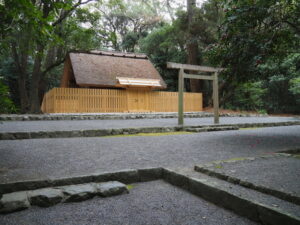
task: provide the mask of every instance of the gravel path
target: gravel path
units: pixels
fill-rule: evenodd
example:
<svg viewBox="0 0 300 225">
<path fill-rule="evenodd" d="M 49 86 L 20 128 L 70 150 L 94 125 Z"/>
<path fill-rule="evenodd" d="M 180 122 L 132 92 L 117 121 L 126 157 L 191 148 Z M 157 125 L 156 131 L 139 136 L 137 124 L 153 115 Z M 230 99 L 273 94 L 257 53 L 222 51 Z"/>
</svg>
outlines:
<svg viewBox="0 0 300 225">
<path fill-rule="evenodd" d="M 112 171 L 124 169 L 135 168 L 156 167 L 161 166 L 174 168 L 181 167 L 192 167 L 197 164 L 212 161 L 240 157 L 255 156 L 260 154 L 297 148 L 300 146 L 300 126 L 291 126 L 287 127 L 278 127 L 233 131 L 198 133 L 182 135 L 158 136 L 109 137 L 93 138 L 38 139 L 7 141 L 0 141 L 0 183 L 29 179 L 36 179 L 60 177 L 97 172 Z"/>
<path fill-rule="evenodd" d="M 231 212 L 216 206 L 182 190 L 161 181 L 152 181 L 154 182 L 141 183 L 134 185 L 129 194 L 114 197 L 105 199 L 98 198 L 78 203 L 71 203 L 61 204 L 48 208 L 35 208 L 7 215 L 0 215 L 0 224 L 7 225 L 79 225 L 85 224 L 94 225 L 120 225 L 142 225 L 156 225 L 160 224 L 167 225 L 174 225 L 178 224 L 183 225 L 231 225 L 233 224 L 246 225 L 258 224 L 241 217 Z"/>
<path fill-rule="evenodd" d="M 30 131 L 53 131 L 72 130 L 95 129 L 127 128 L 136 127 L 177 126 L 177 118 L 171 118 L 169 119 L 144 119 L 122 120 L 79 120 L 70 121 L 72 120 L 56 121 L 12 121 L 0 122 L 0 132 L 7 132 Z M 296 121 L 300 121 L 300 118 L 286 117 L 220 117 L 220 123 L 223 124 L 252 123 L 266 123 L 277 122 Z M 209 118 L 185 118 L 185 125 L 213 125 L 213 118 L 211 117 Z"/>
</svg>

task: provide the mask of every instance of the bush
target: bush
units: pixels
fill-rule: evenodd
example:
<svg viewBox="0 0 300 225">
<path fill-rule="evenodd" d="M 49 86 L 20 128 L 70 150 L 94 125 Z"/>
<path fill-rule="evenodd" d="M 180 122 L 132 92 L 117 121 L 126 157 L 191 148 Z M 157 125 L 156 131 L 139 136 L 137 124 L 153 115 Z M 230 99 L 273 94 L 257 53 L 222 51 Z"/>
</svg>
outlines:
<svg viewBox="0 0 300 225">
<path fill-rule="evenodd" d="M 242 110 L 244 110 L 263 111 L 263 109 L 264 103 L 262 98 L 264 94 L 265 94 L 267 90 L 262 87 L 262 82 L 260 81 L 258 82 L 250 82 L 244 83 L 238 86 L 238 87 L 235 91 L 230 101 L 225 104 L 225 107 L 228 108 Z"/>
<path fill-rule="evenodd" d="M 10 95 L 8 87 L 0 80 L 0 113 L 15 113 L 17 111 L 15 106 L 14 106 L 13 102 L 10 98 Z"/>
</svg>

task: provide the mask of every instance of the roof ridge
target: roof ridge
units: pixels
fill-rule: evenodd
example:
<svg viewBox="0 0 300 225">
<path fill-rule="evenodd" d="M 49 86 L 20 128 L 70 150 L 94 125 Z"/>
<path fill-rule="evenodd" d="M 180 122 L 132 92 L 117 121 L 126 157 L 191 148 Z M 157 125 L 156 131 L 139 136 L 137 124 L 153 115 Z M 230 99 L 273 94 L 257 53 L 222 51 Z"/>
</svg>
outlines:
<svg viewBox="0 0 300 225">
<path fill-rule="evenodd" d="M 92 50 L 90 51 L 71 51 L 68 53 L 75 53 L 81 54 L 79 53 L 86 54 L 102 55 L 107 56 L 119 57 L 130 58 L 147 59 L 148 59 L 148 56 L 146 54 L 142 53 L 123 52 L 114 51 Z"/>
</svg>

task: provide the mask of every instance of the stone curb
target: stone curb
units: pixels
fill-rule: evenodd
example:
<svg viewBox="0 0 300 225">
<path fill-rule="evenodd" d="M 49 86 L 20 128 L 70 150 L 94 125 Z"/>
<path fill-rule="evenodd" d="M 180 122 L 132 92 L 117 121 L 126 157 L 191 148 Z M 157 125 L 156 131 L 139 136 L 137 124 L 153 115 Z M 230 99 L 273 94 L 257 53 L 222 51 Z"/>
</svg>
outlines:
<svg viewBox="0 0 300 225">
<path fill-rule="evenodd" d="M 73 185 L 85 183 L 99 182 L 118 181 L 127 184 L 138 182 L 150 181 L 154 180 L 161 179 L 162 175 L 162 168 L 158 167 L 159 168 L 147 168 L 135 170 L 134 169 L 126 170 L 122 170 L 114 172 L 107 172 L 89 175 L 85 175 L 73 177 L 69 177 L 56 179 L 38 180 L 24 181 L 0 184 L 0 196 L 7 193 L 23 191 L 32 190 L 43 188 L 55 187 L 60 186 Z"/>
<path fill-rule="evenodd" d="M 295 156 L 293 155 L 300 154 L 300 148 L 295 148 L 297 149 L 291 149 L 279 152 L 284 154 L 288 154 L 293 157 Z"/>
<path fill-rule="evenodd" d="M 91 114 L 41 114 L 37 115 L 33 114 L 29 114 L 17 115 L 18 114 L 6 115 L 4 114 L 0 115 L 0 121 L 25 121 L 48 120 L 105 120 L 114 119 L 118 120 L 127 119 L 148 119 L 171 118 L 178 118 L 178 112 L 174 112 L 172 113 L 113 113 Z M 205 112 L 187 112 L 183 114 L 185 118 L 194 118 L 213 117 L 214 115 L 213 113 Z M 242 114 L 221 113 L 220 116 L 225 117 L 265 117 L 269 115 L 265 114 Z"/>
<path fill-rule="evenodd" d="M 240 215 L 261 223 L 271 225 L 280 225 L 284 224 L 295 225 L 300 223 L 300 218 L 294 216 L 281 211 L 275 208 L 249 200 L 223 190 L 216 184 L 204 179 L 195 179 L 168 169 L 162 168 L 144 168 L 146 169 L 130 170 L 124 170 L 111 173 L 105 173 L 76 177 L 37 181 L 28 181 L 6 184 L 0 184 L 0 195 L 18 191 L 20 193 L 34 189 L 47 188 L 51 187 L 54 188 L 60 186 L 89 183 L 104 182 L 116 180 L 126 183 L 131 183 L 148 181 L 162 179 L 171 184 L 180 187 L 204 199 L 222 207 L 231 210 Z M 23 209 L 29 207 L 26 201 L 26 204 L 22 205 L 20 209 Z"/>
<path fill-rule="evenodd" d="M 108 181 L 110 182 L 98 183 L 88 183 L 76 185 L 60 186 L 59 187 L 45 188 L 28 191 L 23 191 L 4 194 L 0 200 L 0 213 L 10 213 L 18 211 L 29 208 L 31 206 L 47 207 L 55 205 L 62 202 L 77 202 L 86 200 L 94 197 L 95 196 L 108 197 L 125 193 L 129 192 L 125 184 L 121 183 L 117 181 Z"/>
<path fill-rule="evenodd" d="M 126 134 L 150 133 L 159 133 L 179 131 L 186 131 L 190 130 L 194 132 L 220 131 L 233 130 L 240 128 L 262 127 L 266 127 L 287 126 L 300 125 L 300 121 L 290 121 L 288 122 L 264 123 L 252 123 L 230 124 L 208 125 L 189 126 L 155 127 L 124 128 L 116 129 L 110 129 L 88 130 L 81 130 L 59 131 L 44 131 L 22 132 L 0 132 L 0 140 L 11 140 L 28 139 L 51 138 L 60 138 L 83 137 L 98 137 L 118 135 Z"/>
<path fill-rule="evenodd" d="M 197 128 L 183 128 L 184 131 L 191 132 L 205 132 L 220 131 L 237 130 L 240 128 L 237 126 L 223 126 L 218 127 L 214 126 L 211 127 L 209 126 L 205 127 Z"/>
<path fill-rule="evenodd" d="M 212 167 L 216 166 L 221 165 L 224 163 L 233 163 L 238 161 L 247 160 L 253 160 L 261 158 L 270 158 L 286 156 L 287 157 L 294 157 L 290 155 L 282 153 L 276 153 L 272 155 L 261 156 L 257 157 L 247 157 L 242 159 L 234 160 L 215 161 L 210 163 L 208 163 L 201 165 L 196 165 L 194 168 L 195 171 L 200 172 L 209 176 L 218 178 L 231 183 L 233 184 L 237 184 L 244 187 L 258 191 L 262 193 L 270 195 L 278 198 L 295 204 L 300 205 L 300 197 L 292 194 L 283 192 L 272 188 L 259 185 L 231 176 L 228 175 L 220 172 L 217 172 L 213 170 L 208 168 L 208 167 Z"/>
<path fill-rule="evenodd" d="M 246 217 L 254 221 L 259 222 L 263 224 L 274 225 L 279 225 L 286 224 L 293 225 L 300 224 L 300 218 L 294 216 L 286 213 L 275 208 L 262 204 L 253 201 L 221 189 L 217 184 L 207 181 L 209 180 L 192 178 L 178 173 L 169 169 L 163 169 L 163 179 L 171 184 L 182 188 L 202 198 L 226 209 L 232 210 L 239 215 Z"/>
</svg>

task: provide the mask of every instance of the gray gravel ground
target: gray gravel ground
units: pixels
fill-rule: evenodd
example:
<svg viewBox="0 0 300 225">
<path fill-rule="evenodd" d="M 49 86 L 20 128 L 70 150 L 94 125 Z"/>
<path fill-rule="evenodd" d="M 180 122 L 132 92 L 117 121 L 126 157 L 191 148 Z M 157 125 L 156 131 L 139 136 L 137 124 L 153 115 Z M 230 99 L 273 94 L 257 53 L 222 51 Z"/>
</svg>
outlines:
<svg viewBox="0 0 300 225">
<path fill-rule="evenodd" d="M 240 157 L 255 156 L 264 153 L 281 151 L 300 147 L 300 126 L 289 126 L 287 127 L 278 127 L 233 131 L 198 133 L 182 135 L 158 136 L 112 137 L 90 138 L 41 139 L 6 141 L 0 141 L 0 183 L 9 182 L 27 179 L 36 179 L 60 177 L 78 175 L 96 172 L 113 171 L 124 169 L 136 168 L 155 167 L 161 166 L 173 168 L 184 167 L 192 167 L 197 164 L 212 161 Z"/>
<path fill-rule="evenodd" d="M 12 121 L 0 122 L 0 132 L 43 131 L 52 131 L 73 130 L 96 129 L 128 128 L 137 127 L 176 126 L 177 124 L 177 118 L 171 118 L 169 119 L 144 119 L 122 120 L 82 120 L 66 121 L 68 120 L 60 121 Z M 252 123 L 266 123 L 277 122 L 296 121 L 300 121 L 300 118 L 292 117 L 220 117 L 220 123 L 223 124 Z M 185 125 L 213 125 L 213 117 L 208 118 L 185 118 Z"/>
<path fill-rule="evenodd" d="M 104 225 L 108 224 L 125 225 L 154 225 L 158 224 L 169 225 L 174 225 L 178 224 L 183 225 L 231 225 L 235 224 L 242 225 L 258 224 L 241 217 L 231 212 L 216 206 L 184 191 L 161 181 L 154 181 L 152 182 L 142 183 L 136 184 L 129 194 L 105 199 L 98 198 L 78 203 L 71 203 L 61 204 L 48 208 L 35 208 L 3 216 L 0 215 L 0 225 L 81 225 L 85 224 L 94 225 Z"/>
<path fill-rule="evenodd" d="M 299 177 L 300 173 L 300 159 L 291 157 L 273 157 L 269 158 L 259 158 L 252 161 L 246 161 L 248 160 L 233 162 L 235 163 L 226 163 L 222 164 L 222 168 L 209 168 L 216 171 L 230 176 L 239 178 L 239 179 L 253 183 L 257 185 L 264 186 L 281 191 L 295 195 L 300 197 L 300 181 Z"/>
</svg>

